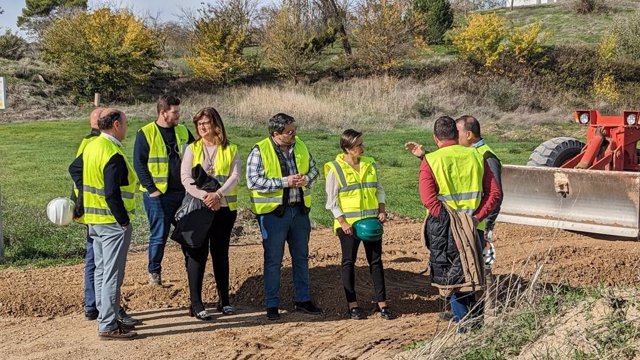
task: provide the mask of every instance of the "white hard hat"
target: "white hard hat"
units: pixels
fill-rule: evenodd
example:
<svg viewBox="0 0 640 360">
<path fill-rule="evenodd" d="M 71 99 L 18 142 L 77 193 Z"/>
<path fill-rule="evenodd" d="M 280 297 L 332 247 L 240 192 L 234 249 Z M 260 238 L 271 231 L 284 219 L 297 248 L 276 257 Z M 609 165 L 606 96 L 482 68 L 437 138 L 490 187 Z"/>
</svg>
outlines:
<svg viewBox="0 0 640 360">
<path fill-rule="evenodd" d="M 58 197 L 50 201 L 47 206 L 47 216 L 49 220 L 55 224 L 60 226 L 64 225 L 68 225 L 72 221 L 73 217 L 74 207 L 74 202 L 68 198 L 62 197 Z"/>
</svg>

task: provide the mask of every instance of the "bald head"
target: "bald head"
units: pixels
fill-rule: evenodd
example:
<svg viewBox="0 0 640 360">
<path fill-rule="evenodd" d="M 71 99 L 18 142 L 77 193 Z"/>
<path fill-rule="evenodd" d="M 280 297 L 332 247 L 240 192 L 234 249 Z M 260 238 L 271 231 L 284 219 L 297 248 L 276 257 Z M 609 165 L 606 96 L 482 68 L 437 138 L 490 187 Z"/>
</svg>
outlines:
<svg viewBox="0 0 640 360">
<path fill-rule="evenodd" d="M 102 110 L 99 117 L 102 117 L 112 112 L 121 112 L 121 111 L 115 108 L 105 107 L 107 108 L 102 108 Z"/>
<path fill-rule="evenodd" d="M 98 129 L 98 120 L 101 116 L 102 113 L 105 109 L 101 107 L 96 107 L 90 114 L 90 125 L 92 129 Z"/>
</svg>

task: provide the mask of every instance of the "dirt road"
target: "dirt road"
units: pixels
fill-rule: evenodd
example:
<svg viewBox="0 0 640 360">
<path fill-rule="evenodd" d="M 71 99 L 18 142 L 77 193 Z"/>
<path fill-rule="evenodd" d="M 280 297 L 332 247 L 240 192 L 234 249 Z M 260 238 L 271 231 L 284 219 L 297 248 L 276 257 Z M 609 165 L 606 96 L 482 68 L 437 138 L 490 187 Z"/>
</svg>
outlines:
<svg viewBox="0 0 640 360">
<path fill-rule="evenodd" d="M 387 288 L 390 305 L 400 317 L 388 322 L 374 315 L 363 321 L 346 320 L 343 316 L 346 306 L 340 280 L 340 248 L 337 238 L 327 229 L 314 230 L 311 237 L 310 256 L 312 291 L 315 301 L 326 311 L 323 317 L 315 317 L 294 312 L 289 257 L 284 262 L 281 296 L 284 313 L 279 322 L 267 322 L 262 307 L 262 249 L 255 231 L 240 231 L 231 250 L 231 281 L 232 301 L 240 310 L 235 316 L 214 315 L 214 321 L 206 323 L 187 316 L 188 294 L 182 255 L 178 247 L 171 244 L 166 254 L 163 273 L 164 288 L 152 287 L 146 284 L 146 251 L 135 248 L 129 255 L 122 299 L 129 312 L 145 322 L 138 330 L 140 338 L 130 342 L 98 341 L 95 322 L 85 321 L 82 315 L 82 265 L 42 269 L 7 269 L 0 272 L 0 359 L 169 359 L 389 359 L 413 342 L 430 337 L 448 325 L 437 320 L 437 313 L 441 306 L 435 291 L 428 285 L 426 276 L 418 274 L 425 269 L 427 254 L 419 238 L 420 223 L 393 219 L 386 228 L 384 254 Z M 505 224 L 496 227 L 498 262 L 493 272 L 527 279 L 539 264 L 545 263 L 544 278 L 548 281 L 576 286 L 603 283 L 609 285 L 640 284 L 640 244 L 628 241 L 601 240 L 563 231 Z M 365 258 L 362 252 L 357 265 L 357 287 L 361 305 L 371 310 L 372 287 Z M 209 272 L 205 279 L 205 301 L 214 306 L 216 299 L 213 277 Z"/>
</svg>

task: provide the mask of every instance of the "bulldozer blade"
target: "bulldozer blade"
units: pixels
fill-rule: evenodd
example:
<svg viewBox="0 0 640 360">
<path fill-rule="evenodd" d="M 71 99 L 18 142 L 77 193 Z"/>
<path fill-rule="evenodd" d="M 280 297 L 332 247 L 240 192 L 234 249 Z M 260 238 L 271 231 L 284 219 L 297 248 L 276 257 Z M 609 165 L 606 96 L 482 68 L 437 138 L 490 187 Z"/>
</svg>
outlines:
<svg viewBox="0 0 640 360">
<path fill-rule="evenodd" d="M 587 170 L 505 165 L 502 172 L 503 201 L 498 221 L 510 223 L 549 227 L 584 232 L 638 238 L 640 227 L 640 173 L 628 172 Z"/>
</svg>

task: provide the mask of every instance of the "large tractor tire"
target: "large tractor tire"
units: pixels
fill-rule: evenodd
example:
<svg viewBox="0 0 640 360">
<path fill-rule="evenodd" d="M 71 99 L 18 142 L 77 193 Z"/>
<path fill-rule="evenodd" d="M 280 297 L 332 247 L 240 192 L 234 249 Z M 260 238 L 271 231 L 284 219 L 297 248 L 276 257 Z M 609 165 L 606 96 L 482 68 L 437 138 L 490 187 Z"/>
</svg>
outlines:
<svg viewBox="0 0 640 360">
<path fill-rule="evenodd" d="M 567 137 L 558 137 L 546 141 L 537 147 L 530 156 L 527 163 L 528 166 L 547 167 L 559 167 L 572 158 L 579 154 L 584 146 L 583 143 L 573 138 Z"/>
</svg>

